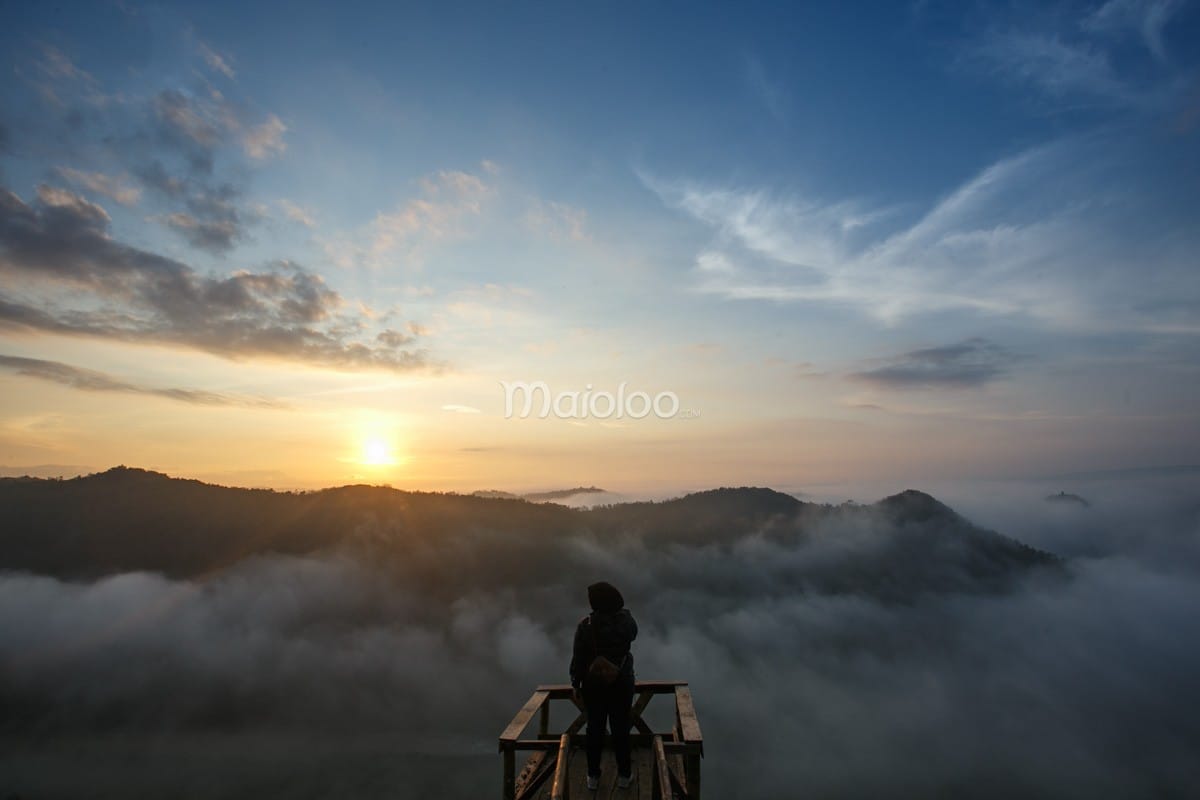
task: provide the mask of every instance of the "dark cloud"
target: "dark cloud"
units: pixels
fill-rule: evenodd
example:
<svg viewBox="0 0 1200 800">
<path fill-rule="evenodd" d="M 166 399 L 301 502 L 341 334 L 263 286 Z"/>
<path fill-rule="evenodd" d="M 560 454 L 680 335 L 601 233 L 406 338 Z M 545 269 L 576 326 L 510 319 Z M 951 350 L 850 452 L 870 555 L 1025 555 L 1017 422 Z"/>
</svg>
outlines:
<svg viewBox="0 0 1200 800">
<path fill-rule="evenodd" d="M 392 329 L 388 329 L 379 333 L 376 338 L 379 343 L 385 346 L 394 348 L 408 345 L 412 343 L 416 340 L 417 336 L 412 333 L 402 333 Z"/>
<path fill-rule="evenodd" d="M 192 246 L 218 254 L 229 251 L 233 246 L 240 233 L 236 218 L 224 220 L 204 220 L 184 212 L 176 212 L 165 217 L 164 221 L 168 227 L 184 236 Z"/>
<path fill-rule="evenodd" d="M 1021 359 L 1009 350 L 988 340 L 976 337 L 957 344 L 911 351 L 890 359 L 881 366 L 854 373 L 849 377 L 883 387 L 896 388 L 920 388 L 925 387 L 964 388 L 981 386 L 1004 375 L 1010 367 Z"/>
<path fill-rule="evenodd" d="M 67 386 L 84 391 L 125 393 L 155 396 L 197 405 L 227 406 L 231 405 L 264 408 L 285 408 L 285 404 L 266 398 L 247 397 L 194 389 L 153 387 L 121 380 L 105 373 L 73 366 L 59 362 L 0 354 L 0 368 L 7 369 L 21 375 Z"/>
<path fill-rule="evenodd" d="M 427 364 L 423 352 L 401 347 L 413 343 L 390 338 L 360 341 L 365 324 L 361 318 L 345 313 L 343 298 L 318 276 L 285 261 L 264 272 L 238 271 L 224 277 L 203 276 L 184 263 L 116 241 L 109 235 L 109 217 L 102 208 L 69 191 L 42 186 L 34 203 L 27 204 L 10 191 L 0 189 L 0 271 L 8 276 L 5 294 L 0 294 L 0 324 L 70 334 L 179 344 L 229 357 L 269 356 L 343 368 L 411 369 Z M 36 293 L 47 288 L 55 290 L 54 300 L 28 301 L 11 294 L 18 281 Z M 87 297 L 68 308 L 64 299 L 72 291 L 83 291 Z"/>
<path fill-rule="evenodd" d="M 192 246 L 220 255 L 226 253 L 247 237 L 260 215 L 242 201 L 249 176 L 248 162 L 262 161 L 285 152 L 287 126 L 274 115 L 257 111 L 243 98 L 226 96 L 197 72 L 189 85 L 175 84 L 145 94 L 107 93 L 99 80 L 77 66 L 66 53 L 51 47 L 43 47 L 31 61 L 35 68 L 22 75 L 24 82 L 16 88 L 33 90 L 25 102 L 7 102 L 0 113 L 20 115 L 20 140 L 17 147 L 26 157 L 35 154 L 58 163 L 58 170 L 82 176 L 131 174 L 147 191 L 146 198 L 156 205 L 151 216 Z M 136 197 L 138 185 L 123 187 L 123 197 Z M 88 190 L 111 196 L 93 179 Z"/>
</svg>

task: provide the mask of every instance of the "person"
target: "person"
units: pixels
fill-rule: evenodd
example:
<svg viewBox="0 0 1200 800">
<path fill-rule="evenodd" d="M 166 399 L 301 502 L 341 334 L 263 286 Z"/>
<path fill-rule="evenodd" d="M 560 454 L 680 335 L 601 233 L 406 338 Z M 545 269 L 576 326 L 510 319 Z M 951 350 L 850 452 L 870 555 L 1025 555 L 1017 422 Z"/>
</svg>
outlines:
<svg viewBox="0 0 1200 800">
<path fill-rule="evenodd" d="M 570 670 L 571 683 L 577 700 L 581 699 L 587 715 L 586 745 L 588 770 L 587 785 L 590 790 L 598 789 L 606 718 L 610 725 L 618 770 L 618 787 L 627 789 L 632 779 L 630 747 L 631 708 L 635 684 L 633 658 L 630 647 L 638 632 L 637 624 L 629 610 L 624 607 L 624 597 L 611 583 L 601 581 L 588 586 L 587 593 L 592 612 L 579 621 L 575 632 Z M 614 680 L 607 682 L 595 673 L 593 665 L 598 657 L 605 658 L 618 668 Z"/>
</svg>

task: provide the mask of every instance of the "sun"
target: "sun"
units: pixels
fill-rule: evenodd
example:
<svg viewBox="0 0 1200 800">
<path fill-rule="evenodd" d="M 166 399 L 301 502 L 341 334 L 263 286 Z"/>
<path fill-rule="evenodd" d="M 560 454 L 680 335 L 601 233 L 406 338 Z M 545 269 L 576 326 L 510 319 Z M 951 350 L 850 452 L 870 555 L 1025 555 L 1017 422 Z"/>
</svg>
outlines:
<svg viewBox="0 0 1200 800">
<path fill-rule="evenodd" d="M 396 462 L 390 445 L 386 440 L 379 438 L 368 438 L 363 443 L 360 461 L 363 465 L 378 466 L 394 465 Z"/>
</svg>

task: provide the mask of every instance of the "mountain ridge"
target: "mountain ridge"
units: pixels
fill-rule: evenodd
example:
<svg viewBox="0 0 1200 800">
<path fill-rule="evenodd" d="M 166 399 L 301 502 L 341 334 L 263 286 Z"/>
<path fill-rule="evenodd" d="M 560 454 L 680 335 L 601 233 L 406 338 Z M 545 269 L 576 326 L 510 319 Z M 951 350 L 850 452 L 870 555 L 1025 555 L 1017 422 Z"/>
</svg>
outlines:
<svg viewBox="0 0 1200 800">
<path fill-rule="evenodd" d="M 663 550 L 712 548 L 729 553 L 755 537 L 789 551 L 819 552 L 840 540 L 866 536 L 876 543 L 859 554 L 832 553 L 803 566 L 793 577 L 798 591 L 813 585 L 846 592 L 862 586 L 902 596 L 921 589 L 1000 587 L 1030 567 L 1055 563 L 1056 558 L 1008 537 L 978 527 L 923 491 L 907 490 L 868 505 L 811 503 L 765 487 L 720 487 L 669 499 L 574 508 L 559 504 L 355 484 L 301 492 L 232 488 L 125 466 L 73 479 L 0 478 L 0 570 L 26 571 L 70 579 L 91 579 L 120 572 L 150 571 L 181 579 L 212 575 L 248 559 L 271 556 L 310 557 L 347 553 L 400 572 L 438 592 L 438 580 L 465 570 L 480 584 L 551 580 L 529 571 L 530 555 L 578 538 Z M 564 553 L 563 559 L 578 559 L 579 553 Z"/>
</svg>

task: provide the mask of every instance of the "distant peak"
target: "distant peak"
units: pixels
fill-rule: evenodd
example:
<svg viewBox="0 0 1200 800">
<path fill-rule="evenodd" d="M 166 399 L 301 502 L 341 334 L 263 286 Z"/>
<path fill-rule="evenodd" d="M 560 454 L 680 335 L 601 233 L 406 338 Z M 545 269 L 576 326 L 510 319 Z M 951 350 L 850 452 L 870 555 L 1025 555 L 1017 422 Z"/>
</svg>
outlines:
<svg viewBox="0 0 1200 800">
<path fill-rule="evenodd" d="M 1083 507 L 1089 507 L 1090 503 L 1083 497 L 1077 494 L 1061 491 L 1056 494 L 1049 495 L 1044 498 L 1046 502 L 1061 504 L 1077 505 Z"/>
<path fill-rule="evenodd" d="M 85 477 L 98 478 L 139 478 L 170 479 L 170 476 L 160 472 L 122 465 L 118 465 L 104 471 Z"/>
<path fill-rule="evenodd" d="M 527 493 L 521 496 L 527 500 L 535 502 L 548 501 L 571 498 L 578 495 L 593 494 L 604 494 L 608 492 L 601 488 L 594 486 L 583 487 L 583 486 L 573 488 L 547 491 L 542 492 Z"/>
<path fill-rule="evenodd" d="M 737 510 L 764 513 L 789 513 L 803 505 L 802 501 L 790 495 L 768 488 L 767 487 L 724 487 L 692 493 L 669 502 L 700 508 L 711 508 L 729 511 Z"/>
<path fill-rule="evenodd" d="M 941 516 L 957 516 L 953 510 L 925 492 L 909 489 L 880 500 L 875 505 L 897 516 L 898 520 L 903 522 L 914 521 L 922 521 Z"/>
</svg>

